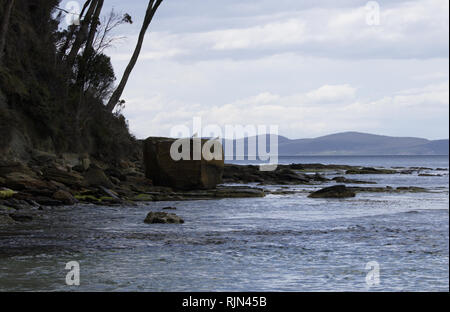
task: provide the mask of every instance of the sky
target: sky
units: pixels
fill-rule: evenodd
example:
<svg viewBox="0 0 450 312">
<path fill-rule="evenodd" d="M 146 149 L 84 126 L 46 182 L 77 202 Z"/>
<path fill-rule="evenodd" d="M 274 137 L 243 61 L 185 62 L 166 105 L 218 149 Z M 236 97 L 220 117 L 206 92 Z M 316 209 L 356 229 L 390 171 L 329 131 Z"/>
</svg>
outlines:
<svg viewBox="0 0 450 312">
<path fill-rule="evenodd" d="M 449 126 L 449 0 L 376 1 L 343 0 L 339 1 L 293 0 L 164 0 L 147 33 L 142 52 L 122 97 L 126 102 L 123 113 L 129 121 L 130 131 L 139 138 L 154 136 L 168 136 L 174 127 L 182 125 L 192 128 L 193 117 L 201 117 L 203 125 L 278 125 L 280 134 L 292 139 L 315 137 L 338 132 L 355 131 L 394 136 L 413 136 L 434 139 L 448 138 Z M 127 37 L 106 52 L 111 56 L 116 75 L 120 79 L 134 49 L 148 2 L 144 0 L 105 0 L 105 13 L 112 9 L 132 15 L 134 24 L 122 26 L 116 30 L 116 35 Z"/>
</svg>

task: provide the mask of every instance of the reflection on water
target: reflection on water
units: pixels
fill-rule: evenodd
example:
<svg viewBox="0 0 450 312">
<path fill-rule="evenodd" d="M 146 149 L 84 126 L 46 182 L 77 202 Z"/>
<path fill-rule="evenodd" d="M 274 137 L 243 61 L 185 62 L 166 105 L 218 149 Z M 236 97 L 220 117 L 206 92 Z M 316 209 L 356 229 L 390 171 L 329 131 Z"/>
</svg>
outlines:
<svg viewBox="0 0 450 312">
<path fill-rule="evenodd" d="M 308 199 L 306 191 L 289 195 L 270 195 L 265 198 L 153 203 L 132 207 L 112 207 L 84 206 L 55 208 L 43 215 L 45 219 L 37 223 L 17 225 L 13 228 L 0 228 L 0 290 L 66 290 L 225 291 L 291 291 L 364 290 L 387 291 L 405 290 L 420 291 L 449 291 L 449 253 L 448 170 L 443 177 L 419 177 L 415 175 L 398 175 L 364 176 L 364 180 L 373 179 L 382 185 L 401 186 L 424 186 L 434 191 L 430 193 L 361 193 L 355 198 L 343 200 Z M 158 211 L 167 206 L 178 206 L 177 213 L 187 222 L 182 225 L 147 225 L 142 222 L 149 211 Z M 65 285 L 65 263 L 75 260 L 81 264 L 81 286 L 73 288 Z M 380 285 L 369 289 L 365 281 L 367 271 L 364 266 L 370 261 L 377 261 L 380 265 Z M 317 187 L 292 186 L 292 189 Z"/>
</svg>

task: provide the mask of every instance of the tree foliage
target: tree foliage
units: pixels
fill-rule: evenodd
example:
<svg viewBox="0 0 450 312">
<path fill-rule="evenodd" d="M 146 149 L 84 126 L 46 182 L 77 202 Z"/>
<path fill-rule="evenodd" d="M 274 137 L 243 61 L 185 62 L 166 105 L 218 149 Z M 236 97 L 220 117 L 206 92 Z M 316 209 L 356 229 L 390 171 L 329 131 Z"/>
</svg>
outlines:
<svg viewBox="0 0 450 312">
<path fill-rule="evenodd" d="M 80 18 L 80 24 L 62 28 L 66 12 L 59 7 L 60 0 L 0 0 L 0 120 L 3 124 L 0 128 L 0 152 L 13 141 L 14 133 L 20 133 L 23 144 L 30 148 L 51 149 L 58 151 L 86 151 L 113 157 L 115 153 L 125 153 L 131 148 L 134 140 L 129 133 L 126 121 L 120 114 L 113 114 L 105 106 L 116 89 L 115 83 L 116 79 L 110 58 L 104 52 L 122 37 L 114 37 L 114 31 L 117 27 L 133 23 L 130 15 L 113 11 L 102 15 L 104 0 L 89 0 L 84 2 Z"/>
</svg>

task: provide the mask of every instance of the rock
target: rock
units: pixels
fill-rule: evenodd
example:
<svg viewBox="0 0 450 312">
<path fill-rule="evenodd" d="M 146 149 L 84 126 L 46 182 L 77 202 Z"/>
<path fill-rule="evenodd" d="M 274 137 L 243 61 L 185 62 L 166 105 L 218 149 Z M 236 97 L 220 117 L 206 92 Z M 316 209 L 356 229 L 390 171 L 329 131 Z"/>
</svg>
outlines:
<svg viewBox="0 0 450 312">
<path fill-rule="evenodd" d="M 91 165 L 90 167 L 84 175 L 84 177 L 85 181 L 88 186 L 102 186 L 108 188 L 112 188 L 114 187 L 112 183 L 105 174 L 103 170 L 98 167 L 94 165 Z"/>
<path fill-rule="evenodd" d="M 12 199 L 4 200 L 0 203 L 0 204 L 5 206 L 9 208 L 12 208 L 17 210 L 30 209 L 34 208 L 36 205 L 36 203 L 30 204 L 31 203 L 27 201 L 22 199 L 10 198 Z"/>
<path fill-rule="evenodd" d="M 150 224 L 183 224 L 184 220 L 175 214 L 171 213 L 159 212 L 150 212 L 145 219 L 144 222 Z"/>
<path fill-rule="evenodd" d="M 33 220 L 33 216 L 29 214 L 18 212 L 10 214 L 9 213 L 9 217 L 15 221 L 18 222 L 30 222 Z"/>
<path fill-rule="evenodd" d="M 138 194 L 140 195 L 136 195 L 133 199 L 135 201 L 147 202 L 154 201 L 154 199 L 155 199 L 153 195 L 145 194 Z"/>
<path fill-rule="evenodd" d="M 153 184 L 151 180 L 147 179 L 146 177 L 142 177 L 128 176 L 126 182 L 122 182 L 121 186 L 127 186 L 132 190 L 137 193 L 146 193 L 151 192 L 153 188 Z"/>
<path fill-rule="evenodd" d="M 240 198 L 265 197 L 265 193 L 263 189 L 259 188 L 247 187 L 219 187 L 214 193 L 215 197 L 222 198 Z"/>
<path fill-rule="evenodd" d="M 332 180 L 337 182 L 338 183 L 358 184 L 377 184 L 376 182 L 370 181 L 362 181 L 358 180 L 348 179 L 344 177 L 339 176 L 332 179 Z"/>
<path fill-rule="evenodd" d="M 76 203 L 77 201 L 69 192 L 61 190 L 59 190 L 53 194 L 53 197 L 55 200 L 63 202 L 66 205 L 72 205 Z"/>
<path fill-rule="evenodd" d="M 177 210 L 177 208 L 175 207 L 166 207 L 162 208 L 162 210 Z"/>
<path fill-rule="evenodd" d="M 72 165 L 71 168 L 76 171 L 82 173 L 88 170 L 91 164 L 91 161 L 88 155 L 85 155 L 77 157 L 77 160 L 73 159 L 71 163 L 70 164 Z"/>
<path fill-rule="evenodd" d="M 314 178 L 305 174 L 297 172 L 285 166 L 278 166 L 276 170 L 272 171 L 260 171 L 258 166 L 246 165 L 248 166 L 234 165 L 228 164 L 224 166 L 223 181 L 226 183 L 259 183 L 281 185 L 287 185 L 308 184 L 312 182 Z"/>
<path fill-rule="evenodd" d="M 392 187 L 388 186 L 386 187 L 348 187 L 351 191 L 358 192 L 369 192 L 376 193 L 389 192 L 393 192 L 394 190 Z"/>
<path fill-rule="evenodd" d="M 0 176 L 5 176 L 12 173 L 22 173 L 28 175 L 34 175 L 33 171 L 28 167 L 22 163 L 20 162 L 8 161 L 0 160 Z"/>
<path fill-rule="evenodd" d="M 324 177 L 325 176 L 318 174 L 320 173 L 316 173 L 313 177 L 313 178 L 315 181 L 324 182 L 328 181 L 330 180 Z"/>
<path fill-rule="evenodd" d="M 121 181 L 125 181 L 127 180 L 127 176 L 121 170 L 114 168 L 109 168 L 105 170 L 105 174 L 112 180 L 112 178 L 114 178 L 118 180 L 119 182 Z"/>
<path fill-rule="evenodd" d="M 13 197 L 13 196 L 18 193 L 10 189 L 4 188 L 0 188 L 0 199 L 5 199 Z"/>
<path fill-rule="evenodd" d="M 355 169 L 351 169 L 346 171 L 346 174 L 394 174 L 398 172 L 396 170 L 386 169 L 377 169 L 369 167 L 363 167 L 365 168 Z"/>
<path fill-rule="evenodd" d="M 25 173 L 17 172 L 7 174 L 4 178 L 6 182 L 3 184 L 12 189 L 20 191 L 23 190 L 39 190 L 51 188 L 48 182 L 38 179 L 33 175 L 29 175 Z"/>
<path fill-rule="evenodd" d="M 81 161 L 80 163 L 79 155 L 74 153 L 63 153 L 61 156 L 64 166 L 71 168 L 80 165 Z"/>
<path fill-rule="evenodd" d="M 54 154 L 42 151 L 36 150 L 34 150 L 32 154 L 32 158 L 38 165 L 42 166 L 49 165 L 55 162 L 57 158 L 58 157 Z"/>
<path fill-rule="evenodd" d="M 201 160 L 193 160 L 193 150 L 194 140 L 200 140 L 202 148 L 208 140 L 202 139 L 184 139 L 187 145 L 190 146 L 190 160 L 181 160 L 177 161 L 173 160 L 170 154 L 171 147 L 175 140 L 167 138 L 148 138 L 144 143 L 144 157 L 145 173 L 146 177 L 152 180 L 155 185 L 172 187 L 178 189 L 186 190 L 193 189 L 212 189 L 222 182 L 222 177 L 224 165 L 223 149 L 215 152 L 221 153 L 221 160 L 206 160 L 202 155 Z"/>
<path fill-rule="evenodd" d="M 66 171 L 59 169 L 55 167 L 50 167 L 52 168 L 46 168 L 43 173 L 45 178 L 64 184 L 72 188 L 78 189 L 84 186 L 85 186 L 85 184 L 83 180 L 83 178 L 80 174 L 73 171 L 71 172 Z"/>
<path fill-rule="evenodd" d="M 130 165 L 127 161 L 123 160 L 120 160 L 119 163 L 120 168 L 124 169 L 128 169 L 130 166 Z"/>
<path fill-rule="evenodd" d="M 432 174 L 422 173 L 424 174 L 420 174 L 417 176 L 426 177 L 442 177 L 442 175 L 438 174 Z"/>
<path fill-rule="evenodd" d="M 411 186 L 407 187 L 398 187 L 397 186 L 396 191 L 401 192 L 414 192 L 412 193 L 421 192 L 427 192 L 428 190 L 424 188 L 420 187 Z"/>
<path fill-rule="evenodd" d="M 316 163 L 312 164 L 293 164 L 287 165 L 292 169 L 297 170 L 308 171 L 329 170 L 349 170 L 357 167 L 353 166 L 345 165 L 325 164 Z"/>
<path fill-rule="evenodd" d="M 0 225 L 7 225 L 14 224 L 15 222 L 13 218 L 12 218 L 8 215 L 4 214 L 0 214 Z"/>
<path fill-rule="evenodd" d="M 121 201 L 119 200 L 121 200 L 118 196 L 118 194 L 113 191 L 106 188 L 102 186 L 98 187 L 103 191 L 103 193 L 112 198 L 115 200 Z"/>
<path fill-rule="evenodd" d="M 36 197 L 32 197 L 34 201 L 38 203 L 39 205 L 48 206 L 62 206 L 66 203 L 65 202 L 61 200 L 57 200 L 49 197 L 43 196 L 38 196 Z"/>
<path fill-rule="evenodd" d="M 314 198 L 344 198 L 355 197 L 356 195 L 353 191 L 349 189 L 344 185 L 338 185 L 336 186 L 328 187 L 312 193 L 307 197 Z"/>
<path fill-rule="evenodd" d="M 120 185 L 121 182 L 118 178 L 111 176 L 109 178 L 111 182 L 115 185 Z"/>
<path fill-rule="evenodd" d="M 0 203 L 0 215 L 8 214 L 14 212 L 15 210 L 14 208 L 8 207 L 4 205 L 1 205 Z"/>
<path fill-rule="evenodd" d="M 81 169 L 82 167 L 84 171 L 88 170 L 91 164 L 90 158 L 87 156 L 80 158 L 80 163 Z"/>
</svg>

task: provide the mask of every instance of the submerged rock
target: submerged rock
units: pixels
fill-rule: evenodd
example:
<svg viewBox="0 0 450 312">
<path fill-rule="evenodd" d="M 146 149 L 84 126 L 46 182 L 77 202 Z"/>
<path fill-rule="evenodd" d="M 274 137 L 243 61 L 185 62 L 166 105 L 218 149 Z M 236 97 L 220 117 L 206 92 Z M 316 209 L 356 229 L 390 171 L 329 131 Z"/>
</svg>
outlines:
<svg viewBox="0 0 450 312">
<path fill-rule="evenodd" d="M 148 224 L 183 224 L 184 220 L 175 214 L 171 213 L 161 212 L 150 212 L 145 219 L 144 222 Z"/>
<path fill-rule="evenodd" d="M 338 185 L 336 186 L 328 187 L 312 193 L 307 197 L 314 198 L 344 198 L 355 197 L 356 193 L 349 189 L 344 185 Z"/>
</svg>

